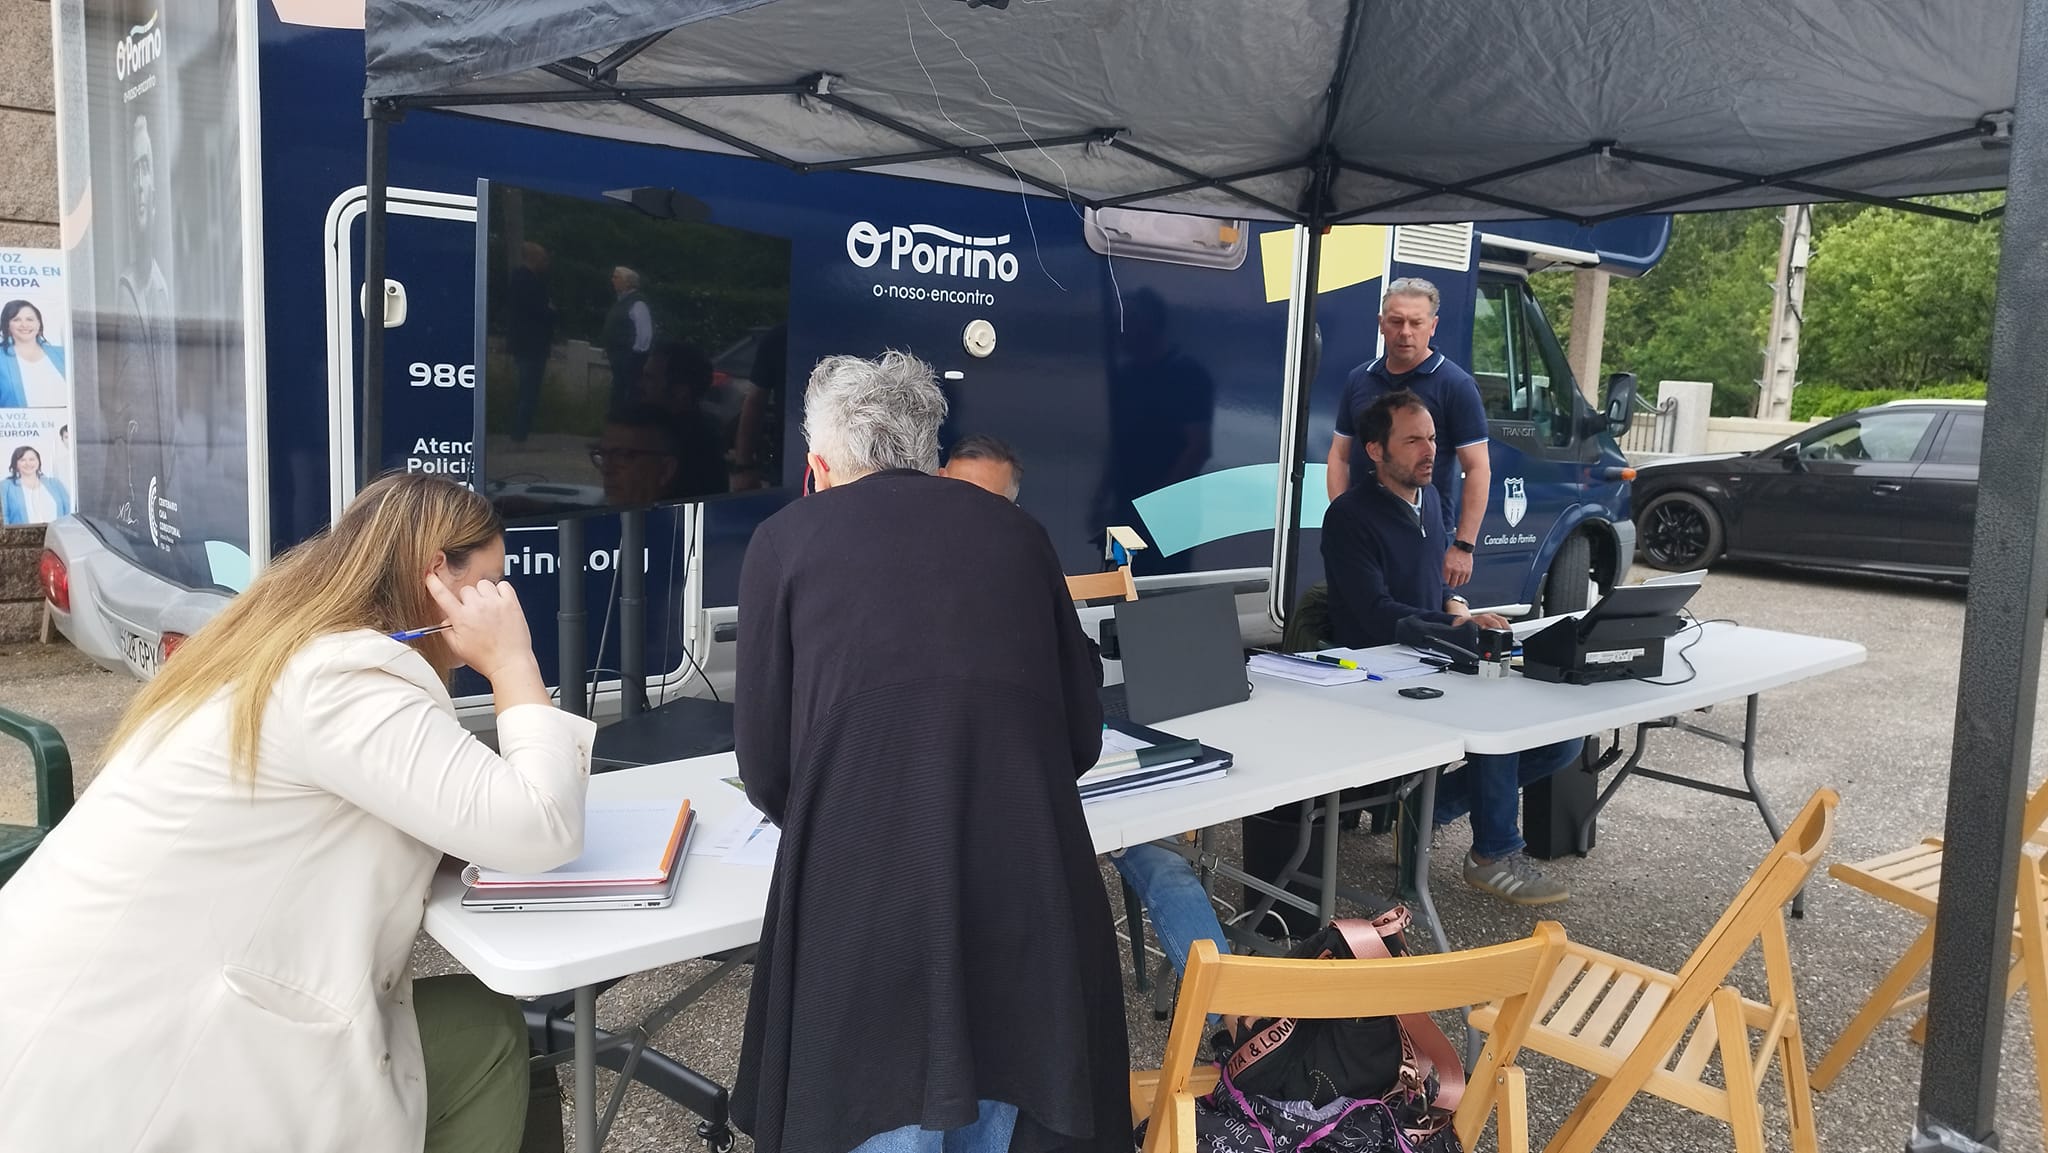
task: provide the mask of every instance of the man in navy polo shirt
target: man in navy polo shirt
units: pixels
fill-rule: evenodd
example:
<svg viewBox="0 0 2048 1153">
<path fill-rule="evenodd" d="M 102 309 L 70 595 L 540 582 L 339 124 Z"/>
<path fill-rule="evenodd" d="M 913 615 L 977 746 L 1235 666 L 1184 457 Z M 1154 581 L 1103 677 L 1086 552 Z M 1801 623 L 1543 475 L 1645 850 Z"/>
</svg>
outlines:
<svg viewBox="0 0 2048 1153">
<path fill-rule="evenodd" d="M 1398 622 L 1413 616 L 1448 625 L 1470 621 L 1485 628 L 1507 628 L 1509 622 L 1493 613 L 1472 614 L 1462 598 L 1447 592 L 1441 570 L 1448 545 L 1439 496 L 1431 483 L 1439 453 L 1432 417 L 1423 401 L 1409 390 L 1396 390 L 1373 401 L 1359 417 L 1357 438 L 1375 469 L 1362 484 L 1338 495 L 1325 514 L 1321 539 L 1329 592 L 1329 630 L 1338 646 L 1362 648 L 1394 643 Z M 1584 740 L 1572 740 L 1515 754 L 1469 755 L 1461 768 L 1442 775 L 1436 794 L 1435 823 L 1440 827 L 1470 813 L 1473 846 L 1464 863 L 1463 878 L 1473 887 L 1519 905 L 1545 905 L 1569 898 L 1567 887 L 1540 871 L 1526 855 L 1518 823 L 1520 788 L 1564 768 L 1581 754 Z"/>
<path fill-rule="evenodd" d="M 1440 293 L 1430 281 L 1418 277 L 1394 280 L 1386 289 L 1379 321 L 1385 349 L 1383 357 L 1354 369 L 1347 381 L 1327 461 L 1329 498 L 1370 483 L 1372 463 L 1353 451 L 1356 422 L 1376 398 L 1401 388 L 1414 392 L 1429 409 L 1439 438 L 1433 484 L 1441 499 L 1451 547 L 1445 554 L 1443 580 L 1453 589 L 1468 583 L 1490 489 L 1487 417 L 1483 400 L 1472 375 L 1429 346 L 1437 327 Z"/>
</svg>

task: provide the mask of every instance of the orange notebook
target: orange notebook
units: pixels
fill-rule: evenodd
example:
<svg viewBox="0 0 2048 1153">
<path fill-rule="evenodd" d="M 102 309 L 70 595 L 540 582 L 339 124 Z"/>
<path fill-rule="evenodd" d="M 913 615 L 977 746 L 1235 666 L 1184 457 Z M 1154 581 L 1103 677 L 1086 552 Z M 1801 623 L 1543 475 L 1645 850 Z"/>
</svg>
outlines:
<svg viewBox="0 0 2048 1153">
<path fill-rule="evenodd" d="M 583 853 L 576 859 L 556 869 L 541 873 L 511 873 L 469 864 L 462 870 L 463 883 L 480 888 L 503 886 L 592 886 L 664 882 L 677 864 L 693 814 L 688 799 L 588 805 Z"/>
</svg>

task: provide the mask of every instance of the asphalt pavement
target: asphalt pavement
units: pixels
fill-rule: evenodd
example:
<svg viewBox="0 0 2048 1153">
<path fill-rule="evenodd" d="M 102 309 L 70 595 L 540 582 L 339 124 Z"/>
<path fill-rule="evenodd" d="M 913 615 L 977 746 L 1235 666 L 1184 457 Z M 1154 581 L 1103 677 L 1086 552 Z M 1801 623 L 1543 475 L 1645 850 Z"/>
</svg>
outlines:
<svg viewBox="0 0 2048 1153">
<path fill-rule="evenodd" d="M 1941 833 L 1963 614 L 1961 590 L 1936 584 L 1758 568 L 1716 569 L 1692 605 L 1701 617 L 1855 640 L 1870 650 L 1867 663 L 1764 696 L 1758 778 L 1781 815 L 1789 817 L 1815 788 L 1833 787 L 1843 796 L 1829 862 L 1860 860 Z M 1667 969 L 1679 966 L 1770 846 L 1768 834 L 1751 806 L 1641 778 L 1626 784 L 1602 818 L 1593 854 L 1550 863 L 1574 890 L 1572 900 L 1537 912 L 1504 905 L 1464 887 L 1456 866 L 1470 838 L 1463 823 L 1446 830 L 1433 876 L 1440 910 L 1454 947 L 1493 943 L 1524 934 L 1542 916 L 1560 920 L 1575 939 Z M 1809 889 L 1807 915 L 1790 929 L 1807 1052 L 1816 1061 L 1919 927 L 1916 919 L 1826 878 L 1823 869 Z M 1815 1098 L 1821 1145 L 1829 1153 L 1901 1149 L 1915 1114 L 1921 1056 L 1901 1018 L 1883 1026 L 1834 1087 Z M 67 647 L 0 646 L 0 704 L 52 721 L 74 746 L 82 788 L 117 712 L 134 690 L 124 676 L 98 671 Z M 656 1047 L 722 1083 L 732 1081 L 747 994 L 744 970 L 661 1031 Z M 1998 1112 L 2004 1149 L 2039 1147 L 2041 1119 L 2023 994 L 2009 1009 Z M 1722 1150 L 1732 1147 L 1726 1126 L 1645 1097 L 1630 1106 L 1603 1149 Z M 698 1149 L 694 1117 L 637 1085 L 628 1092 L 610 1150 Z M 1683 733 L 1653 734 L 1649 764 L 1739 786 L 1737 753 Z M 694 963 L 627 979 L 600 999 L 601 1023 L 622 1027 L 709 968 Z M 1526 1057 L 1536 1140 L 1544 1141 L 1590 1080 L 1534 1054 Z M 1392 878 L 1392 838 L 1357 833 L 1342 838 L 1343 880 L 1362 889 L 1385 889 Z M 0 821 L 22 820 L 33 812 L 26 759 L 12 747 L 0 749 Z M 1157 1064 L 1167 1028 L 1151 1014 L 1151 997 L 1126 987 L 1133 1061 Z M 1783 1100 L 1775 1074 L 1763 1093 L 1772 1149 L 1784 1149 Z M 1740 735 L 1743 713 L 1737 700 L 1694 719 L 1723 733 Z M 432 942 L 421 941 L 417 960 L 423 974 L 453 969 Z M 1760 990 L 1762 965 L 1752 956 L 1737 978 Z M 1104 868 L 1114 910 L 1122 911 L 1113 873 Z M 1233 828 L 1217 839 L 1226 852 L 1236 846 Z"/>
</svg>

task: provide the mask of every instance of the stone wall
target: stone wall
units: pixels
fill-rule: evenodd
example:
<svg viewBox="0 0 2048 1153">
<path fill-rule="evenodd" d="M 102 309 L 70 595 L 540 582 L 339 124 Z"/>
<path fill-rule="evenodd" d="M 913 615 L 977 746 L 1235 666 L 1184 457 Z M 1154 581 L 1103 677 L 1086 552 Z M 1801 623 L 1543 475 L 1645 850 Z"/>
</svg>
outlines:
<svg viewBox="0 0 2048 1153">
<path fill-rule="evenodd" d="M 0 156 L 7 158 L 0 166 L 0 246 L 59 248 L 51 6 L 46 0 L 0 0 L 0 73 Z"/>
<path fill-rule="evenodd" d="M 37 566 L 43 545 L 44 530 L 41 526 L 0 528 L 0 644 L 32 639 L 41 634 L 42 602 L 37 573 Z"/>
<path fill-rule="evenodd" d="M 7 159 L 0 163 L 0 246 L 59 248 L 51 4 L 44 0 L 0 0 L 0 155 Z M 0 643 L 29 639 L 39 633 L 42 612 L 36 572 L 44 532 L 43 528 L 0 528 Z"/>
</svg>

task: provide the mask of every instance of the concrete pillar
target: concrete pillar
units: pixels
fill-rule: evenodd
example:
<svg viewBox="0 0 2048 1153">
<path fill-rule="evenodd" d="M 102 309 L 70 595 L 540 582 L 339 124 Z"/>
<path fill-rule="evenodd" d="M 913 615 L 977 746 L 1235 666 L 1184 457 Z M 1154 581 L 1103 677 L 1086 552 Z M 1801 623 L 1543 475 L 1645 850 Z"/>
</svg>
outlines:
<svg viewBox="0 0 2048 1153">
<path fill-rule="evenodd" d="M 1673 434 L 1669 443 L 1671 452 L 1682 455 L 1699 454 L 1707 451 L 1708 421 L 1711 415 L 1714 385 L 1710 382 L 1686 381 L 1662 381 L 1658 387 L 1657 399 L 1660 410 L 1668 400 L 1676 399 L 1676 411 L 1668 418 L 1673 424 Z"/>
<path fill-rule="evenodd" d="M 1596 408 L 1602 403 L 1602 382 L 1600 378 L 1609 282 L 1612 275 L 1600 269 L 1579 269 L 1574 274 L 1574 301 L 1569 342 L 1571 367 L 1582 391 Z"/>
</svg>

